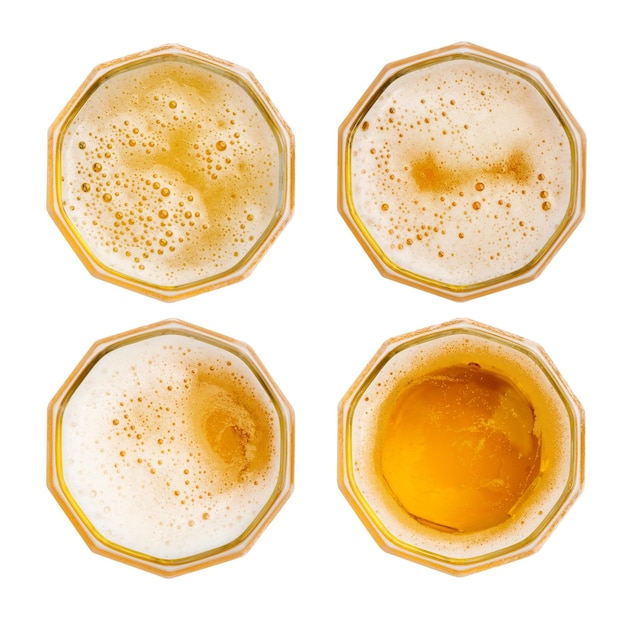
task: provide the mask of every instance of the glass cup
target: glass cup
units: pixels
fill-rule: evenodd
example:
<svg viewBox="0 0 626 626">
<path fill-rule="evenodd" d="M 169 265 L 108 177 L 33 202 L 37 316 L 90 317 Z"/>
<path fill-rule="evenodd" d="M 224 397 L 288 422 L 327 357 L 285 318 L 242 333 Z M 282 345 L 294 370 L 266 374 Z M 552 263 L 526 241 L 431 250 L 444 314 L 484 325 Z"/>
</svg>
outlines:
<svg viewBox="0 0 626 626">
<path fill-rule="evenodd" d="M 97 66 L 54 122 L 49 131 L 48 212 L 88 270 L 97 277 L 169 302 L 233 283 L 247 276 L 291 217 L 293 206 L 294 136 L 253 75 L 244 68 L 177 45 L 168 45 Z"/>
<path fill-rule="evenodd" d="M 93 551 L 168 578 L 241 556 L 248 550 L 288 498 L 293 488 L 293 410 L 250 347 L 240 342 L 177 320 L 168 320 L 96 342 L 49 404 L 48 485 L 55 498 Z"/>
<path fill-rule="evenodd" d="M 585 157 L 585 135 L 540 69 L 468 43 L 461 43 L 386 65 L 339 129 L 339 212 L 383 276 L 456 300 L 465 300 L 531 280 L 539 274 L 582 219 L 584 207 Z"/>
<path fill-rule="evenodd" d="M 454 575 L 466 575 L 526 556 L 537 551 L 582 490 L 584 471 L 584 410 L 542 348 L 535 343 L 469 320 L 457 320 L 387 340 L 341 401 L 339 413 L 339 485 L 346 498 L 379 545 L 388 552 Z"/>
</svg>

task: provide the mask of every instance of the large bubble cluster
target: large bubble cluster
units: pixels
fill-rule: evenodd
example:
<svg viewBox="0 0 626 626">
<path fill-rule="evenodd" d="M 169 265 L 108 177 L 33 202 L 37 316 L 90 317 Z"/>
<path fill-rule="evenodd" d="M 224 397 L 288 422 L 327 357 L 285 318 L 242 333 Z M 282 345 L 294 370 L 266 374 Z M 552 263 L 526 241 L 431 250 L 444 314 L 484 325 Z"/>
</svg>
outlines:
<svg viewBox="0 0 626 626">
<path fill-rule="evenodd" d="M 131 279 L 167 287 L 190 284 L 227 272 L 242 262 L 266 238 L 283 206 L 281 146 L 262 108 L 250 92 L 232 78 L 210 67 L 179 57 L 133 65 L 106 78 L 86 97 L 65 130 L 61 149 L 62 209 L 91 254 L 104 266 Z"/>
</svg>

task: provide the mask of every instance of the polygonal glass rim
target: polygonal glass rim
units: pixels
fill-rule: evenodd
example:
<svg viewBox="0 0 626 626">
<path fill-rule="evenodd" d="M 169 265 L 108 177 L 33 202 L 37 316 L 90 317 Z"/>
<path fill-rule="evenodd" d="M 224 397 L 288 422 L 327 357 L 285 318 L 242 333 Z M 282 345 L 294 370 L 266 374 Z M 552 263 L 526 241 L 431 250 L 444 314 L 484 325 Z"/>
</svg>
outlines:
<svg viewBox="0 0 626 626">
<path fill-rule="evenodd" d="M 76 92 L 50 127 L 48 138 L 48 212 L 81 261 L 93 276 L 164 301 L 174 301 L 225 286 L 244 279 L 249 275 L 292 217 L 294 202 L 293 192 L 294 180 L 295 141 L 292 132 L 252 72 L 230 62 L 175 44 L 163 46 L 110 61 L 96 66 Z M 176 60 L 202 68 L 219 75 L 238 85 L 252 100 L 270 128 L 275 139 L 280 159 L 278 180 L 282 189 L 272 219 L 263 233 L 247 253 L 230 268 L 219 273 L 187 283 L 171 286 L 161 285 L 130 276 L 107 266 L 90 248 L 66 214 L 62 197 L 62 168 L 61 149 L 67 128 L 89 98 L 101 85 L 114 76 L 140 66 L 159 63 L 165 60 Z"/>
<path fill-rule="evenodd" d="M 586 138 L 584 132 L 541 69 L 537 67 L 467 42 L 463 42 L 387 64 L 366 91 L 339 128 L 338 172 L 339 212 L 365 251 L 383 276 L 456 301 L 464 301 L 530 281 L 538 276 L 583 219 L 584 211 L 586 161 Z M 568 138 L 572 163 L 570 199 L 567 212 L 557 229 L 543 247 L 529 263 L 511 272 L 485 281 L 464 285 L 454 285 L 422 275 L 391 260 L 385 253 L 362 221 L 354 204 L 351 191 L 352 187 L 351 149 L 353 136 L 369 110 L 387 88 L 397 79 L 407 74 L 435 64 L 439 64 L 458 59 L 475 61 L 515 74 L 532 86 L 543 98 L 560 122 Z"/>
<path fill-rule="evenodd" d="M 386 340 L 342 399 L 339 406 L 338 471 L 339 488 L 368 531 L 384 551 L 456 576 L 464 576 L 531 555 L 543 545 L 559 522 L 582 492 L 584 481 L 584 409 L 543 348 L 534 342 L 501 330 L 467 319 L 458 319 Z M 570 466 L 567 480 L 560 495 L 550 510 L 525 538 L 495 551 L 469 558 L 454 558 L 436 553 L 398 539 L 385 525 L 357 484 L 352 457 L 352 424 L 354 412 L 359 401 L 381 369 L 399 353 L 409 348 L 449 335 L 472 335 L 517 350 L 530 359 L 546 378 L 567 411 L 570 437 Z"/>
<path fill-rule="evenodd" d="M 48 437 L 47 480 L 48 488 L 89 547 L 94 552 L 165 577 L 172 577 L 236 558 L 246 553 L 289 498 L 293 490 L 293 410 L 250 346 L 244 343 L 176 319 L 170 319 L 99 340 L 91 347 L 51 401 L 48 408 Z M 278 418 L 280 439 L 278 447 L 280 458 L 276 485 L 266 503 L 244 531 L 236 538 L 222 546 L 186 557 L 174 559 L 158 558 L 121 545 L 109 540 L 96 529 L 73 497 L 64 480 L 62 445 L 63 413 L 73 394 L 96 364 L 109 353 L 119 348 L 162 335 L 182 335 L 213 346 L 230 353 L 247 366 L 270 400 Z"/>
</svg>

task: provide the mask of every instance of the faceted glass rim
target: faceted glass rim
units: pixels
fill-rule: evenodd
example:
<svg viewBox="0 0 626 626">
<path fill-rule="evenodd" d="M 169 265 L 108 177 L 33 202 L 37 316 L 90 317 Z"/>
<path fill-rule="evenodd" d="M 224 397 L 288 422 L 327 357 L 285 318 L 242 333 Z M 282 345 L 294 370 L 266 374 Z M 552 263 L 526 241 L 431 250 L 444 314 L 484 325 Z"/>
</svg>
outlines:
<svg viewBox="0 0 626 626">
<path fill-rule="evenodd" d="M 542 70 L 535 66 L 467 42 L 462 42 L 450 46 L 387 64 L 368 88 L 339 128 L 338 169 L 338 207 L 340 213 L 367 254 L 383 276 L 456 301 L 463 301 L 530 281 L 539 275 L 582 220 L 584 215 L 586 159 L 586 135 Z M 484 281 L 471 284 L 452 284 L 437 280 L 400 265 L 390 259 L 361 219 L 352 197 L 352 185 L 351 148 L 354 135 L 369 110 L 387 88 L 397 79 L 420 69 L 458 59 L 464 59 L 486 64 L 516 75 L 531 85 L 542 97 L 560 122 L 568 138 L 572 163 L 570 200 L 566 214 L 558 227 L 544 246 L 527 264 L 509 273 Z"/>
<path fill-rule="evenodd" d="M 537 343 L 498 329 L 467 319 L 458 319 L 387 340 L 381 347 L 342 399 L 339 406 L 338 473 L 339 488 L 372 536 L 385 551 L 456 576 L 463 576 L 528 556 L 540 548 L 583 490 L 584 480 L 584 409 L 543 348 Z M 557 501 L 526 538 L 494 551 L 468 558 L 454 558 L 405 542 L 394 535 L 386 526 L 360 489 L 355 478 L 352 450 L 352 421 L 359 401 L 383 367 L 404 350 L 450 335 L 470 335 L 514 349 L 530 359 L 545 377 L 567 411 L 570 439 L 569 446 L 570 462 L 567 480 Z"/>
<path fill-rule="evenodd" d="M 93 276 L 164 301 L 174 301 L 228 285 L 243 279 L 249 275 L 292 217 L 294 205 L 295 161 L 295 140 L 292 132 L 252 72 L 245 68 L 232 63 L 177 44 L 170 44 L 97 65 L 91 72 L 52 124 L 48 134 L 48 212 L 81 261 Z M 141 66 L 173 60 L 191 64 L 217 74 L 238 85 L 252 100 L 270 128 L 276 141 L 280 159 L 279 170 L 279 181 L 281 192 L 272 219 L 263 233 L 248 252 L 232 267 L 219 273 L 187 283 L 172 286 L 162 285 L 125 274 L 106 265 L 90 248 L 66 214 L 62 198 L 62 164 L 61 151 L 67 128 L 89 98 L 101 85 L 114 76 Z"/>
<path fill-rule="evenodd" d="M 251 347 L 244 343 L 176 319 L 171 319 L 118 334 L 95 342 L 53 398 L 48 407 L 48 440 L 47 483 L 49 489 L 83 539 L 94 552 L 166 577 L 175 576 L 223 562 L 241 556 L 247 552 L 285 503 L 293 491 L 294 473 L 294 411 Z M 265 504 L 248 526 L 236 539 L 216 548 L 178 559 L 167 559 L 155 557 L 118 544 L 108 539 L 92 524 L 72 495 L 65 482 L 63 471 L 62 431 L 64 411 L 72 396 L 89 373 L 102 358 L 116 349 L 163 335 L 181 335 L 212 345 L 231 354 L 245 365 L 259 384 L 275 409 L 279 424 L 279 466 L 276 486 Z"/>
</svg>

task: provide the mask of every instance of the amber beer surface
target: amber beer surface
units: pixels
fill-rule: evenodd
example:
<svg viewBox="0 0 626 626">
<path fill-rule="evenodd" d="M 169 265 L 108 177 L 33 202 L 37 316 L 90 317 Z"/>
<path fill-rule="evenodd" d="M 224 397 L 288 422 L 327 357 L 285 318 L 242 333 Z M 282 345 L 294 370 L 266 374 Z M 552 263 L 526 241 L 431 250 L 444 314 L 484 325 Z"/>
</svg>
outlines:
<svg viewBox="0 0 626 626">
<path fill-rule="evenodd" d="M 235 275 L 244 274 L 290 216 L 293 148 L 290 132 L 248 70 L 181 47 L 167 46 L 103 67 L 53 127 L 53 187 L 61 225 L 76 246 L 100 269 L 117 279 L 165 298 L 229 281 Z"/>
<path fill-rule="evenodd" d="M 422 522 L 452 532 L 469 532 L 494 526 L 508 519 L 537 477 L 541 460 L 540 433 L 535 433 L 535 418 L 533 406 L 512 383 L 499 375 L 482 369 L 478 363 L 447 367 L 427 375 L 408 386 L 390 409 L 388 425 L 381 444 L 381 466 L 384 479 L 403 508 Z"/>
<path fill-rule="evenodd" d="M 340 405 L 339 484 L 343 492 L 379 544 L 388 551 L 453 574 L 463 575 L 535 552 L 581 490 L 583 453 L 582 408 L 545 354 L 536 344 L 469 320 L 458 320 L 387 341 L 347 394 Z"/>
</svg>

